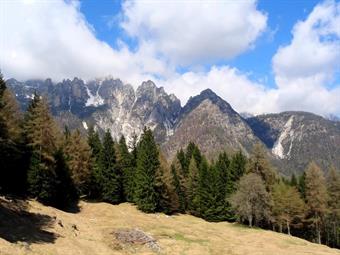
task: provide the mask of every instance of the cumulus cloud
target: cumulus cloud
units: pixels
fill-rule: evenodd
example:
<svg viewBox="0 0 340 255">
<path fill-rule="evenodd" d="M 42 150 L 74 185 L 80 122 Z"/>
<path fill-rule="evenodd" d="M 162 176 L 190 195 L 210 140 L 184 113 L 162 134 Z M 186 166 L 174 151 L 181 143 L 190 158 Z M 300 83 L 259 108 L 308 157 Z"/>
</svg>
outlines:
<svg viewBox="0 0 340 255">
<path fill-rule="evenodd" d="M 43 78 L 50 77 L 56 80 L 77 76 L 85 79 L 110 75 L 124 78 L 129 76 L 129 82 L 139 82 L 143 79 L 151 78 L 153 74 L 160 74 L 168 72 L 164 63 L 149 55 L 149 47 L 141 47 L 137 53 L 131 52 L 125 44 L 121 43 L 121 47 L 117 50 L 111 48 L 108 44 L 97 39 L 94 31 L 80 11 L 78 2 L 50 1 L 29 1 L 1 1 L 2 18 L 0 20 L 0 29 L 3 37 L 1 41 L 0 49 L 1 69 L 6 76 L 20 79 Z"/>
<path fill-rule="evenodd" d="M 316 112 L 322 114 L 326 114 L 333 113 L 340 114 L 340 84 L 333 84 L 332 89 L 328 89 L 328 85 L 334 81 L 334 77 L 340 70 L 340 4 L 333 1 L 325 1 L 315 7 L 306 20 L 297 22 L 292 31 L 293 38 L 289 45 L 279 48 L 273 59 L 273 66 L 276 83 L 278 87 L 277 93 L 279 98 L 278 103 L 280 109 L 297 109 Z"/>
<path fill-rule="evenodd" d="M 253 47 L 255 41 L 262 33 L 266 28 L 267 15 L 256 9 L 256 0 L 247 0 L 245 1 L 133 1 L 127 1 L 123 6 L 123 21 L 121 25 L 130 36 L 137 38 L 139 42 L 143 42 L 153 45 L 157 52 L 176 65 L 186 66 L 192 64 L 203 64 L 223 59 L 230 59 Z"/>
<path fill-rule="evenodd" d="M 293 38 L 289 44 L 279 48 L 273 59 L 273 68 L 277 87 L 269 88 L 249 78 L 246 74 L 234 67 L 213 65 L 215 61 L 234 57 L 254 47 L 256 40 L 266 28 L 267 15 L 257 9 L 255 0 L 242 1 L 216 1 L 208 5 L 204 2 L 195 1 L 137 2 L 133 1 L 125 2 L 122 9 L 120 24 L 128 35 L 137 39 L 137 47 L 133 50 L 121 40 L 119 48 L 115 49 L 106 43 L 97 39 L 94 30 L 80 11 L 79 2 L 21 0 L 23 1 L 1 1 L 0 29 L 3 36 L 0 39 L 0 67 L 6 78 L 12 77 L 23 80 L 27 79 L 51 77 L 55 80 L 77 77 L 89 79 L 111 75 L 137 87 L 143 80 L 152 79 L 168 91 L 175 94 L 185 103 L 189 97 L 199 93 L 203 89 L 210 88 L 231 104 L 237 111 L 254 113 L 273 112 L 288 110 L 304 110 L 322 114 L 340 114 L 340 86 L 334 84 L 332 89 L 326 86 L 333 82 L 335 73 L 339 72 L 340 48 L 340 4 L 333 1 L 327 1 L 316 6 L 306 20 L 297 22 L 292 31 Z M 193 71 L 195 65 L 205 65 L 210 62 L 212 66 L 205 71 Z M 179 66 L 187 66 L 189 71 L 185 73 L 175 72 Z"/>
<path fill-rule="evenodd" d="M 317 6 L 316 6 L 305 21 L 299 21 L 294 27 L 292 32 L 293 38 L 290 44 L 279 49 L 273 59 L 273 66 L 278 86 L 286 86 L 292 83 L 299 82 L 299 79 L 305 79 L 310 83 L 315 84 L 319 84 L 331 79 L 335 71 L 340 65 L 340 4 L 333 1 L 327 1 Z"/>
</svg>

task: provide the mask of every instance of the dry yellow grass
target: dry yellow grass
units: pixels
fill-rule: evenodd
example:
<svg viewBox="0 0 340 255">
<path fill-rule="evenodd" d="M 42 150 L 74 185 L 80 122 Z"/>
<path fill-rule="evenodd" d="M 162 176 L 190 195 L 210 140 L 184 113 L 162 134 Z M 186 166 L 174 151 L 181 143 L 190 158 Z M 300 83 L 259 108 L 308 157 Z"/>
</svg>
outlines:
<svg viewBox="0 0 340 255">
<path fill-rule="evenodd" d="M 96 203 L 80 202 L 80 212 L 75 214 L 61 211 L 50 207 L 46 207 L 34 201 L 29 201 L 29 212 L 48 215 L 52 217 L 53 223 L 46 227 L 46 231 L 55 233 L 56 239 L 52 242 L 33 242 L 29 244 L 25 242 L 9 242 L 4 239 L 0 238 L 0 255 L 41 254 L 41 255 L 58 254 L 62 255 L 75 254 L 93 255 L 98 254 L 156 254 L 147 247 L 139 245 L 122 247 L 116 243 L 112 231 L 121 228 L 138 228 L 154 237 L 162 249 L 161 254 L 185 254 L 192 255 L 197 254 L 201 255 L 210 254 L 243 255 L 247 254 L 258 255 L 287 255 L 310 254 L 321 255 L 340 254 L 339 250 L 311 243 L 305 240 L 269 231 L 244 227 L 237 224 L 225 223 L 210 223 L 196 217 L 185 215 L 167 216 L 163 214 L 145 214 L 140 212 L 133 206 L 127 203 L 115 206 L 105 203 Z"/>
</svg>

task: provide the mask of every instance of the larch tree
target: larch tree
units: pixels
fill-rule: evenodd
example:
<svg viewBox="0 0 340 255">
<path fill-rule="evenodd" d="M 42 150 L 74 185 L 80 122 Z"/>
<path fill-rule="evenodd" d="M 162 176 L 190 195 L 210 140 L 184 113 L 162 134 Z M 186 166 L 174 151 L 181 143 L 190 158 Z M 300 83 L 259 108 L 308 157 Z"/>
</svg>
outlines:
<svg viewBox="0 0 340 255">
<path fill-rule="evenodd" d="M 50 204 L 55 200 L 56 178 L 54 168 L 55 161 L 54 158 L 54 154 L 58 147 L 57 141 L 60 141 L 61 133 L 49 112 L 49 109 L 45 100 L 36 95 L 29 106 L 25 117 L 24 130 L 25 139 L 31 152 L 30 166 L 28 172 L 28 184 L 30 193 L 41 201 Z"/>
<path fill-rule="evenodd" d="M 312 161 L 307 168 L 306 172 L 305 187 L 306 201 L 308 209 L 308 214 L 307 216 L 312 225 L 314 226 L 315 230 L 316 239 L 317 243 L 321 244 L 321 234 L 323 226 L 323 222 L 328 211 L 328 199 L 327 188 L 325 178 L 321 169 Z"/>
<path fill-rule="evenodd" d="M 22 114 L 21 114 L 17 103 L 12 93 L 7 89 L 6 84 L 0 73 L 0 152 L 1 150 L 0 159 L 2 170 L 0 173 L 0 192 L 5 193 L 10 193 L 23 194 L 26 190 L 27 169 L 28 161 L 25 157 L 25 146 L 21 135 L 22 133 Z"/>
<path fill-rule="evenodd" d="M 266 189 L 264 182 L 261 177 L 257 174 L 253 173 L 249 173 L 243 176 L 242 176 L 237 186 L 237 191 L 231 196 L 230 201 L 233 208 L 237 216 L 239 221 L 248 221 L 249 226 L 252 227 L 254 222 L 255 226 L 259 222 L 263 220 L 267 220 L 271 217 L 270 213 L 271 207 L 271 198 L 269 194 Z"/>
<path fill-rule="evenodd" d="M 89 182 L 91 167 L 91 149 L 86 140 L 82 136 L 79 130 L 74 130 L 70 136 L 65 136 L 65 143 L 64 148 L 66 156 L 71 173 L 72 178 L 80 194 L 86 194 L 87 186 Z"/>
<path fill-rule="evenodd" d="M 276 174 L 268 158 L 266 154 L 265 149 L 262 144 L 257 143 L 254 147 L 247 166 L 247 172 L 250 173 L 250 172 L 258 174 L 262 179 L 264 182 L 266 186 L 267 191 L 270 192 L 275 182 L 276 178 Z"/>
<path fill-rule="evenodd" d="M 336 247 L 340 247 L 340 175 L 336 170 L 334 166 L 332 166 L 328 174 L 327 179 L 327 186 L 329 197 L 328 203 L 329 211 L 327 217 L 327 228 L 328 232 L 327 239 L 327 244 Z"/>
<path fill-rule="evenodd" d="M 274 185 L 272 196 L 273 198 L 273 215 L 275 222 L 279 227 L 281 233 L 284 226 L 287 230 L 288 235 L 292 234 L 290 230 L 293 222 L 296 219 L 299 223 L 303 219 L 305 210 L 305 204 L 296 188 L 286 184 L 282 181 Z"/>
<path fill-rule="evenodd" d="M 184 173 L 186 170 L 183 169 L 182 165 L 179 160 L 178 157 L 175 157 L 174 161 L 171 165 L 172 183 L 175 189 L 175 191 L 179 200 L 179 206 L 178 210 L 183 213 L 186 211 L 187 207 L 187 179 Z"/>
</svg>

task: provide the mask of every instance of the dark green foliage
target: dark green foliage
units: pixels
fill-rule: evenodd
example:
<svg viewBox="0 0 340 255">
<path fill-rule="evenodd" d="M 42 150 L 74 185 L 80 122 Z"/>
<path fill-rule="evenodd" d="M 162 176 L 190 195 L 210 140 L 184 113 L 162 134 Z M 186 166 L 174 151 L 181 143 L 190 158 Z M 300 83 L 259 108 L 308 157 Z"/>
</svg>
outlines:
<svg viewBox="0 0 340 255">
<path fill-rule="evenodd" d="M 28 178 L 29 190 L 30 194 L 36 198 L 43 203 L 50 205 L 54 205 L 56 198 L 56 176 L 54 172 L 51 168 L 47 167 L 47 165 L 42 162 L 41 156 L 37 151 L 32 154 L 30 166 L 28 172 Z"/>
<path fill-rule="evenodd" d="M 229 167 L 231 175 L 231 176 L 233 179 L 234 183 L 236 183 L 244 174 L 246 170 L 247 159 L 245 155 L 240 151 L 233 155 L 230 161 Z M 235 185 L 233 185 L 233 189 L 235 190 Z"/>
<path fill-rule="evenodd" d="M 191 214 L 196 215 L 198 215 L 199 205 L 199 192 L 198 194 L 199 186 L 199 170 L 196 161 L 194 157 L 192 157 L 190 161 L 189 167 L 188 186 L 187 198 L 188 200 L 188 210 Z"/>
<path fill-rule="evenodd" d="M 56 195 L 54 205 L 58 208 L 62 209 L 66 209 L 78 200 L 78 195 L 77 190 L 71 176 L 70 170 L 65 159 L 64 152 L 60 149 L 56 151 L 54 156 L 55 160 L 55 165 L 54 170 L 56 178 L 55 189 L 56 187 Z"/>
<path fill-rule="evenodd" d="M 138 146 L 137 153 L 137 166 L 135 178 L 135 201 L 139 209 L 145 212 L 154 212 L 157 210 L 159 203 L 159 194 L 157 193 L 156 180 L 156 172 L 160 166 L 159 157 L 159 153 L 151 130 L 145 128 L 142 135 Z"/>
<path fill-rule="evenodd" d="M 133 156 L 129 151 L 126 142 L 125 137 L 123 136 L 122 135 L 117 146 L 117 165 L 122 175 L 122 180 L 123 196 L 125 201 L 133 202 L 134 192 L 134 175 L 136 166 L 135 165 L 135 159 L 134 161 Z"/>
<path fill-rule="evenodd" d="M 178 198 L 178 203 L 179 203 L 178 207 L 178 211 L 184 213 L 186 209 L 187 206 L 185 205 L 187 204 L 184 183 L 185 180 L 181 170 L 182 169 L 178 161 L 175 161 L 175 163 L 171 165 L 172 181 L 172 185 L 173 185 Z"/>
<path fill-rule="evenodd" d="M 100 166 L 102 175 L 100 179 L 102 184 L 102 196 L 103 200 L 114 204 L 122 202 L 122 191 L 121 178 L 121 174 L 116 164 L 115 145 L 111 135 L 109 131 L 106 131 L 103 141 L 103 148 L 100 159 Z"/>
<path fill-rule="evenodd" d="M 102 150 L 102 144 L 98 133 L 94 130 L 93 126 L 89 126 L 87 141 L 91 149 L 91 162 L 92 162 L 87 185 L 87 194 L 89 198 L 94 199 L 99 199 L 101 198 L 102 186 L 102 181 L 101 183 L 102 175 L 100 161 Z"/>
<path fill-rule="evenodd" d="M 299 178 L 298 185 L 298 189 L 300 193 L 302 198 L 305 200 L 306 200 L 306 196 L 305 192 L 306 186 L 305 181 L 306 177 L 306 173 L 304 171 L 303 173 Z"/>
<path fill-rule="evenodd" d="M 16 100 L 10 91 L 6 88 L 6 84 L 0 72 L 0 160 L 1 164 L 0 179 L 0 193 L 6 194 L 10 193 L 11 194 L 23 195 L 26 191 L 27 165 L 28 163 L 24 156 L 25 146 L 23 143 L 21 134 L 22 132 L 21 126 L 22 124 L 22 120 Z"/>
<path fill-rule="evenodd" d="M 293 173 L 291 177 L 290 184 L 291 186 L 298 187 L 298 181 L 294 173 Z"/>
</svg>

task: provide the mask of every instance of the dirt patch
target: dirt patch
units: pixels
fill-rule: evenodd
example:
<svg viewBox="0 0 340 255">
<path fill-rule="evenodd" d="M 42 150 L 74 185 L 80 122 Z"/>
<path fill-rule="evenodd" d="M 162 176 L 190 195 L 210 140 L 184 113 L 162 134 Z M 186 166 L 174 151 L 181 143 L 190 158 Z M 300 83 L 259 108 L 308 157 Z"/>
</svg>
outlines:
<svg viewBox="0 0 340 255">
<path fill-rule="evenodd" d="M 112 232 L 115 238 L 115 247 L 119 248 L 125 245 L 144 245 L 149 248 L 153 251 L 157 253 L 161 253 L 161 249 L 156 240 L 151 236 L 143 231 L 139 229 L 118 229 Z M 117 242 L 123 245 L 121 246 L 117 245 Z"/>
</svg>

